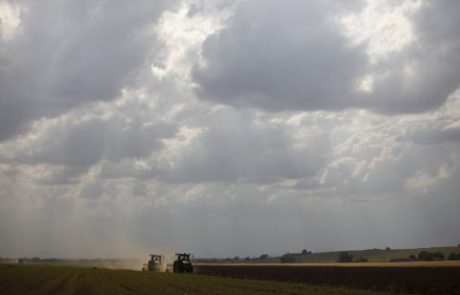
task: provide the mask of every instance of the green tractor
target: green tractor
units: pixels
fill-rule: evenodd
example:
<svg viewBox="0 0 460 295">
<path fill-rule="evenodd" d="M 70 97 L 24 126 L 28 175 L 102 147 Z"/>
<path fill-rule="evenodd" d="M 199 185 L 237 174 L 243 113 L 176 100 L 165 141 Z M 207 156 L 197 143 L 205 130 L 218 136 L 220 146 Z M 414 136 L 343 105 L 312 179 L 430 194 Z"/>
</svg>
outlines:
<svg viewBox="0 0 460 295">
<path fill-rule="evenodd" d="M 164 271 L 164 257 L 161 255 L 151 254 L 150 257 L 150 259 L 146 265 L 144 265 L 143 269 L 144 271 L 155 272 L 160 272 Z"/>
<path fill-rule="evenodd" d="M 193 273 L 193 266 L 190 260 L 190 258 L 191 254 L 183 253 L 177 253 L 176 255 L 177 257 L 173 264 L 173 272 L 176 273 Z"/>
</svg>

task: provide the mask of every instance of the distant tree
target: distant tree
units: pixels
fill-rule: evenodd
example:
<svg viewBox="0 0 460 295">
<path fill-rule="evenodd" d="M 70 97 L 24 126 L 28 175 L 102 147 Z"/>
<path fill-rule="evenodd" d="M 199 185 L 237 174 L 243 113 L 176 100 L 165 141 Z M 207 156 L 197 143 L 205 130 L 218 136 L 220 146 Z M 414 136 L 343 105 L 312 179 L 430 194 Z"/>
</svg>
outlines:
<svg viewBox="0 0 460 295">
<path fill-rule="evenodd" d="M 385 250 L 388 251 L 392 249 L 390 247 L 386 247 Z"/>
<path fill-rule="evenodd" d="M 425 261 L 431 261 L 435 260 L 437 261 L 444 260 L 445 258 L 444 254 L 441 252 L 434 252 L 434 253 L 426 251 L 421 251 L 418 255 L 418 260 Z"/>
<path fill-rule="evenodd" d="M 426 251 L 421 251 L 418 255 L 418 260 L 425 261 L 432 261 L 433 259 L 433 253 Z"/>
<path fill-rule="evenodd" d="M 433 254 L 433 260 L 438 260 L 436 261 L 444 260 L 445 258 L 444 254 L 441 252 L 436 252 L 434 253 Z"/>
<path fill-rule="evenodd" d="M 450 253 L 448 257 L 448 260 L 460 260 L 460 253 Z"/>
<path fill-rule="evenodd" d="M 248 256 L 244 259 L 247 261 L 251 260 L 250 259 L 250 257 Z"/>
<path fill-rule="evenodd" d="M 349 253 L 345 251 L 339 253 L 337 262 L 352 262 L 353 260 L 353 255 L 352 255 Z"/>
<path fill-rule="evenodd" d="M 363 263 L 364 262 L 368 262 L 368 259 L 363 257 L 359 257 L 361 258 L 357 258 L 355 261 L 355 262 L 359 262 Z"/>
<path fill-rule="evenodd" d="M 236 256 L 232 259 L 235 260 L 240 260 L 239 256 Z"/>
<path fill-rule="evenodd" d="M 307 255 L 308 253 L 309 252 L 305 249 L 303 249 L 301 253 L 303 255 Z"/>
<path fill-rule="evenodd" d="M 409 257 L 409 259 L 413 260 L 417 260 L 417 258 L 415 254 L 411 254 Z"/>
<path fill-rule="evenodd" d="M 264 260 L 268 259 L 269 257 L 269 255 L 267 254 L 262 254 L 259 258 L 259 259 Z"/>
</svg>

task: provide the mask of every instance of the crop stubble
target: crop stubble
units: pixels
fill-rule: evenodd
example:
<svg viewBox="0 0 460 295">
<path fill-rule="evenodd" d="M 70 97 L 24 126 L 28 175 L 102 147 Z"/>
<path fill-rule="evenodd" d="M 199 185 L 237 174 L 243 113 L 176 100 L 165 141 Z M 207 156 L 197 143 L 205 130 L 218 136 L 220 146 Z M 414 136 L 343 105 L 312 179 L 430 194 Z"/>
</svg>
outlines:
<svg viewBox="0 0 460 295">
<path fill-rule="evenodd" d="M 243 280 L 191 274 L 154 273 L 125 270 L 111 270 L 95 268 L 81 268 L 62 266 L 48 266 L 14 265 L 10 266 L 0 265 L 0 294 L 7 294 L 11 295 L 20 294 L 30 295 L 55 294 L 71 295 L 88 294 L 176 294 L 185 295 L 211 294 L 234 295 L 238 294 L 257 295 L 266 294 L 275 295 L 306 295 L 310 294 L 321 295 L 385 295 L 385 293 L 354 290 L 343 288 L 320 287 L 303 284 L 269 281 Z"/>
</svg>

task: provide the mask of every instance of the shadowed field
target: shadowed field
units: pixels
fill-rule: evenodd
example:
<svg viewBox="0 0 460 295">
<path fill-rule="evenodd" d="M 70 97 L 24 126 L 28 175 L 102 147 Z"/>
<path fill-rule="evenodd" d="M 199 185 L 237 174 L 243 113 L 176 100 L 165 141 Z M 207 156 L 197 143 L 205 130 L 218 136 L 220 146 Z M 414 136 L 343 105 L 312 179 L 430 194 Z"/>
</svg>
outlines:
<svg viewBox="0 0 460 295">
<path fill-rule="evenodd" d="M 333 295 L 337 294 L 360 295 L 368 294 L 372 295 L 383 295 L 388 293 L 373 292 L 336 288 L 321 287 L 281 282 L 259 281 L 214 277 L 202 275 L 182 275 L 167 273 L 152 273 L 124 270 L 114 270 L 87 268 L 79 268 L 59 266 L 0 265 L 0 288 L 1 294 L 120 294 L 221 294 L 286 294 L 294 295 L 299 294 Z"/>
<path fill-rule="evenodd" d="M 344 286 L 350 288 L 423 294 L 433 294 L 455 295 L 460 294 L 460 268 L 458 262 L 422 262 L 418 263 L 373 263 L 309 264 L 199 264 L 195 266 L 196 271 L 201 274 L 237 278 L 281 281 L 298 282 L 309 284 L 329 286 Z"/>
</svg>

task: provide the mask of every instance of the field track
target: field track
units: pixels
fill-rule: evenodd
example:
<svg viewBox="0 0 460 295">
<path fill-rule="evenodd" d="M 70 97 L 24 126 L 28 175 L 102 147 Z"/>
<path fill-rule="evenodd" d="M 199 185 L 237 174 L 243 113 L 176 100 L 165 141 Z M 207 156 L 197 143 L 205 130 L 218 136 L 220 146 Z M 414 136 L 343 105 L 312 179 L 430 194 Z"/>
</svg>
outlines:
<svg viewBox="0 0 460 295">
<path fill-rule="evenodd" d="M 201 274 L 237 278 L 267 280 L 298 282 L 316 285 L 339 286 L 362 289 L 423 294 L 432 294 L 455 295 L 460 294 L 460 267 L 458 263 L 442 262 L 433 263 L 404 263 L 394 264 L 390 263 L 362 264 L 316 264 L 312 265 L 304 264 L 299 265 L 293 264 L 284 265 L 280 264 L 200 264 L 195 266 L 196 271 Z"/>
<path fill-rule="evenodd" d="M 389 295 L 389 293 L 373 292 L 340 288 L 322 287 L 291 283 L 270 281 L 245 280 L 192 274 L 187 275 L 167 273 L 153 273 L 124 270 L 112 270 L 96 268 L 80 268 L 64 266 L 24 265 L 0 265 L 0 294 L 10 295 L 23 294 L 28 295 L 61 294 L 65 295 L 102 294 L 175 294 L 186 295 L 211 294 L 234 295 L 238 294 L 257 295 L 261 294 L 280 295 L 305 295 L 309 294 L 322 295 Z"/>
</svg>

